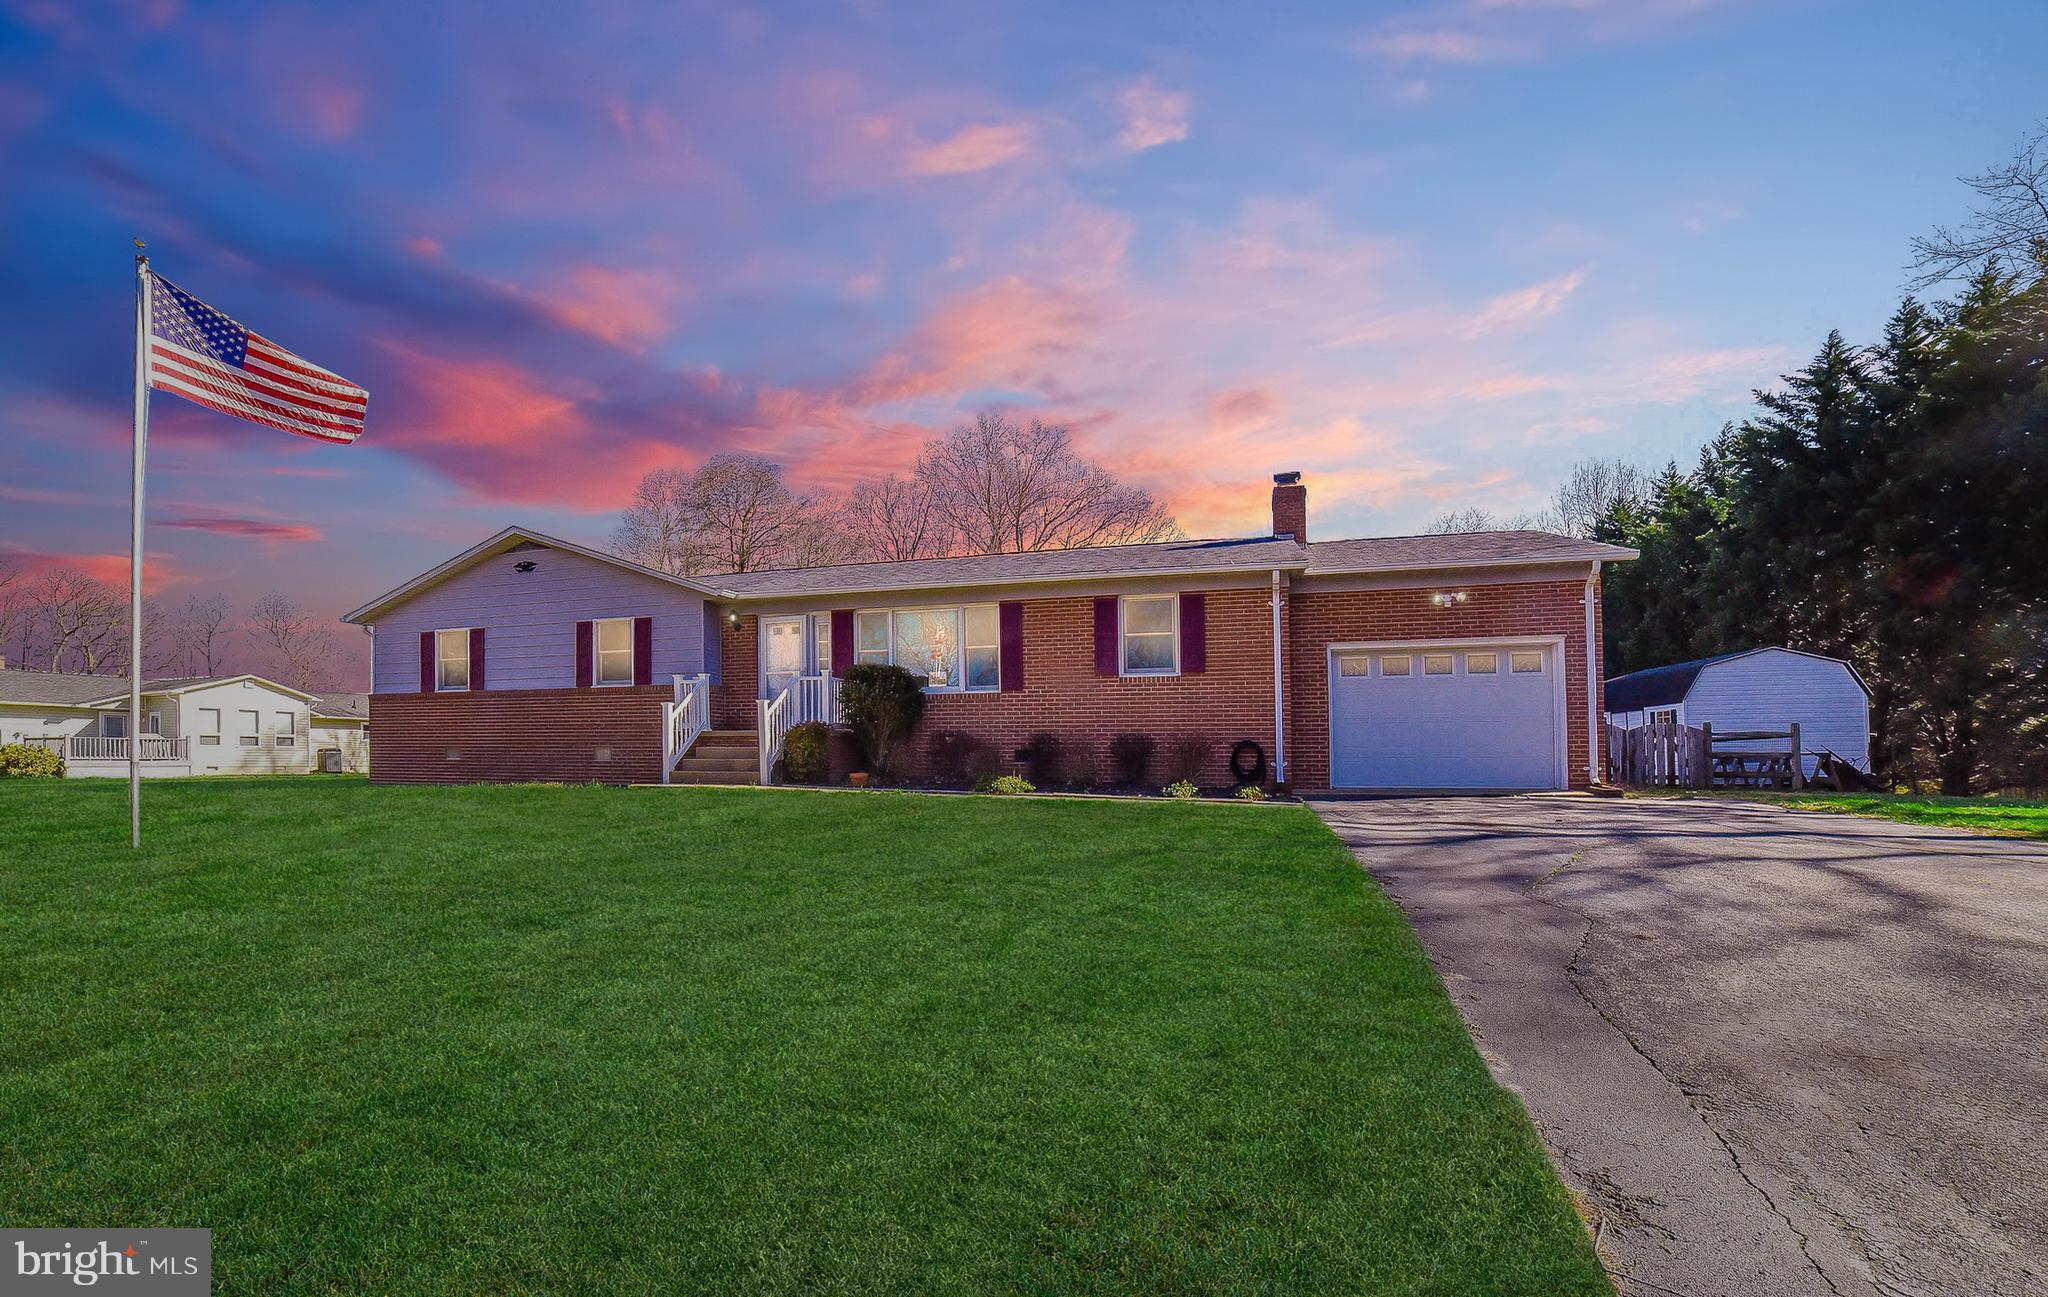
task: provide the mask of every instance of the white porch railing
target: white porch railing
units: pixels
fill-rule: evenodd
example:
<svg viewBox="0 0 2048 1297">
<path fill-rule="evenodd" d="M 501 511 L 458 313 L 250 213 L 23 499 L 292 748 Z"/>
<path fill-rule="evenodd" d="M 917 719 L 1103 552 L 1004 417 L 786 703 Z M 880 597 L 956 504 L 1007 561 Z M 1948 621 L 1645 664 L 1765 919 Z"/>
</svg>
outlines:
<svg viewBox="0 0 2048 1297">
<path fill-rule="evenodd" d="M 707 673 L 690 677 L 674 675 L 674 699 L 664 705 L 662 783 L 669 783 L 676 762 L 710 725 L 710 678 Z"/>
<path fill-rule="evenodd" d="M 840 680 L 833 675 L 794 677 L 774 699 L 757 701 L 758 715 L 757 731 L 760 782 L 765 785 L 771 781 L 774 764 L 781 754 L 789 731 L 797 725 L 814 721 L 835 724 L 840 722 Z"/>
<path fill-rule="evenodd" d="M 129 760 L 128 739 L 124 737 L 77 735 L 69 737 L 66 756 L 68 761 L 114 761 L 125 762 Z M 139 759 L 144 762 L 161 761 L 188 761 L 189 739 L 146 735 L 140 740 Z"/>
</svg>

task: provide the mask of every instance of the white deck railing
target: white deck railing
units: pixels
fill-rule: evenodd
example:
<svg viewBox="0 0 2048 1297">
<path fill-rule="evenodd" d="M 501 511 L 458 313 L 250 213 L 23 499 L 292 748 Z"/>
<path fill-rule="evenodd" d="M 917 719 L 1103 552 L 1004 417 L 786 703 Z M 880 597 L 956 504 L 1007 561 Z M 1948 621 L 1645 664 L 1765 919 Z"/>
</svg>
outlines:
<svg viewBox="0 0 2048 1297">
<path fill-rule="evenodd" d="M 674 676 L 674 699 L 664 705 L 662 783 L 668 783 L 676 763 L 710 725 L 710 678 L 707 673 L 690 677 Z"/>
<path fill-rule="evenodd" d="M 68 761 L 129 761 L 128 738 L 85 735 L 69 736 L 66 755 Z M 189 739 L 146 735 L 140 740 L 139 759 L 144 762 L 163 761 L 188 761 Z"/>
<path fill-rule="evenodd" d="M 794 677 L 774 699 L 757 701 L 758 715 L 757 732 L 760 782 L 765 785 L 771 781 L 774 764 L 781 754 L 789 731 L 797 725 L 814 721 L 835 724 L 840 721 L 840 681 L 832 675 Z"/>
</svg>

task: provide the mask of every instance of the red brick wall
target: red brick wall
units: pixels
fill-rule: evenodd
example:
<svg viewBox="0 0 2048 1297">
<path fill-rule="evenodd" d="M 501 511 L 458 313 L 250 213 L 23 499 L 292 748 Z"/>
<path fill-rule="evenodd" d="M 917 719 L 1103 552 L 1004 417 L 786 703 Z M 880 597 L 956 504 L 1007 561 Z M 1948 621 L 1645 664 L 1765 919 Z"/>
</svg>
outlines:
<svg viewBox="0 0 2048 1297">
<path fill-rule="evenodd" d="M 1241 738 L 1255 739 L 1272 757 L 1273 729 L 1270 607 L 1264 589 L 1206 591 L 1207 670 L 1171 678 L 1098 676 L 1094 670 L 1093 598 L 1085 597 L 1025 601 L 1023 619 L 1025 689 L 1009 693 L 929 694 L 924 719 L 909 741 L 901 776 L 913 780 L 929 777 L 924 748 L 935 729 L 969 732 L 994 747 L 1006 772 L 1022 769 L 1011 756 L 1031 735 L 1044 730 L 1060 735 L 1068 752 L 1083 747 L 1093 755 L 1101 778 L 1112 777 L 1106 746 L 1111 736 L 1127 731 L 1151 734 L 1162 744 L 1184 735 L 1205 738 L 1213 753 L 1201 782 L 1220 786 L 1233 782 L 1228 772 L 1229 748 Z M 713 723 L 723 728 L 754 727 L 756 618 L 744 615 L 737 629 L 727 627 L 723 640 L 725 683 L 713 692 Z"/>
<path fill-rule="evenodd" d="M 380 694 L 370 697 L 370 724 L 375 746 L 371 780 L 376 783 L 452 783 L 542 781 L 623 783 L 660 781 L 662 704 L 673 695 L 667 686 L 593 689 L 490 690 L 456 694 Z M 601 748 L 610 760 L 599 760 Z"/>
<path fill-rule="evenodd" d="M 1327 647 L 1332 643 L 1560 635 L 1564 637 L 1568 775 L 1571 788 L 1585 787 L 1588 747 L 1584 583 L 1580 579 L 1534 583 L 1457 586 L 1469 594 L 1469 602 L 1443 610 L 1432 605 L 1428 588 L 1343 592 L 1295 590 L 1290 596 L 1289 727 L 1289 767 L 1293 785 L 1307 790 L 1329 786 L 1328 685 Z"/>
<path fill-rule="evenodd" d="M 728 616 L 719 618 L 721 663 L 720 683 L 712 688 L 711 722 L 714 729 L 752 731 L 757 727 L 758 673 L 758 617 L 744 614 L 735 626 Z"/>
</svg>

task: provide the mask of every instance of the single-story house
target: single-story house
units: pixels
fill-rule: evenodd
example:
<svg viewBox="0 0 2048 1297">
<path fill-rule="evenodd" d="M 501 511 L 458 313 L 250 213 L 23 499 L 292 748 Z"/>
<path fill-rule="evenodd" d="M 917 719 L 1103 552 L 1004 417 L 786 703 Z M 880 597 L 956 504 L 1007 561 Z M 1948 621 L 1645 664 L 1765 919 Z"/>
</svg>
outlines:
<svg viewBox="0 0 2048 1297">
<path fill-rule="evenodd" d="M 1854 666 L 1847 661 L 1783 647 L 1762 647 L 1628 673 L 1607 681 L 1607 720 L 1626 729 L 1661 719 L 1691 726 L 1710 725 L 1716 733 L 1786 730 L 1791 723 L 1799 723 L 1807 775 L 1812 775 L 1823 752 L 1832 752 L 1864 772 L 1869 772 L 1869 688 Z M 1716 744 L 1730 750 L 1785 750 L 1779 741 Z"/>
<path fill-rule="evenodd" d="M 941 728 L 978 735 L 1007 759 L 1040 730 L 1100 754 L 1118 732 L 1204 740 L 1210 749 L 1202 783 L 1228 784 L 1233 747 L 1248 739 L 1266 758 L 1269 780 L 1304 789 L 1546 789 L 1584 786 L 1599 774 L 1601 564 L 1636 556 L 1627 548 L 1529 530 L 1311 542 L 1305 487 L 1292 472 L 1275 476 L 1269 535 L 700 576 L 675 576 L 521 527 L 510 527 L 346 615 L 374 630 L 371 718 L 378 732 L 373 782 L 573 781 L 666 782 L 681 769 L 694 781 L 766 779 L 791 722 L 836 719 L 837 680 L 852 662 L 896 662 L 929 680 L 926 716 L 908 754 L 908 776 L 926 775 L 924 735 Z"/>
<path fill-rule="evenodd" d="M 314 770 L 322 769 L 323 754 L 330 751 L 338 753 L 338 772 L 363 773 L 369 769 L 368 695 L 364 693 L 327 693 L 316 696 L 311 707 L 312 758 Z"/>
<path fill-rule="evenodd" d="M 307 772 L 314 767 L 316 696 L 251 674 L 145 680 L 143 687 L 143 730 L 139 753 L 142 773 L 149 776 Z M 125 677 L 0 669 L 0 742 L 41 744 L 61 753 L 71 776 L 125 776 L 128 768 L 129 683 Z"/>
</svg>

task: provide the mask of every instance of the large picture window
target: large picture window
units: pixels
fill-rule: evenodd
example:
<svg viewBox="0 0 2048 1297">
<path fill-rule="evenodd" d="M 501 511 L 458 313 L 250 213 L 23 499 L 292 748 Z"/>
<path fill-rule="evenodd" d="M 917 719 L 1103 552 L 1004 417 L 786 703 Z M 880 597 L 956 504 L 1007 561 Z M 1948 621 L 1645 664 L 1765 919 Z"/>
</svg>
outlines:
<svg viewBox="0 0 2048 1297">
<path fill-rule="evenodd" d="M 1124 675 L 1173 675 L 1178 669 L 1177 599 L 1174 595 L 1160 596 L 1132 596 L 1121 599 L 1122 669 Z"/>
<path fill-rule="evenodd" d="M 930 691 L 992 692 L 1000 689 L 999 621 L 995 605 L 972 605 L 856 613 L 856 661 L 863 663 L 895 663 L 919 677 Z"/>
<path fill-rule="evenodd" d="M 463 691 L 469 688 L 469 633 L 465 628 L 435 632 L 437 691 Z"/>
<path fill-rule="evenodd" d="M 595 683 L 599 685 L 631 685 L 634 679 L 634 622 L 629 618 L 598 620 L 594 624 L 595 654 Z"/>
</svg>

